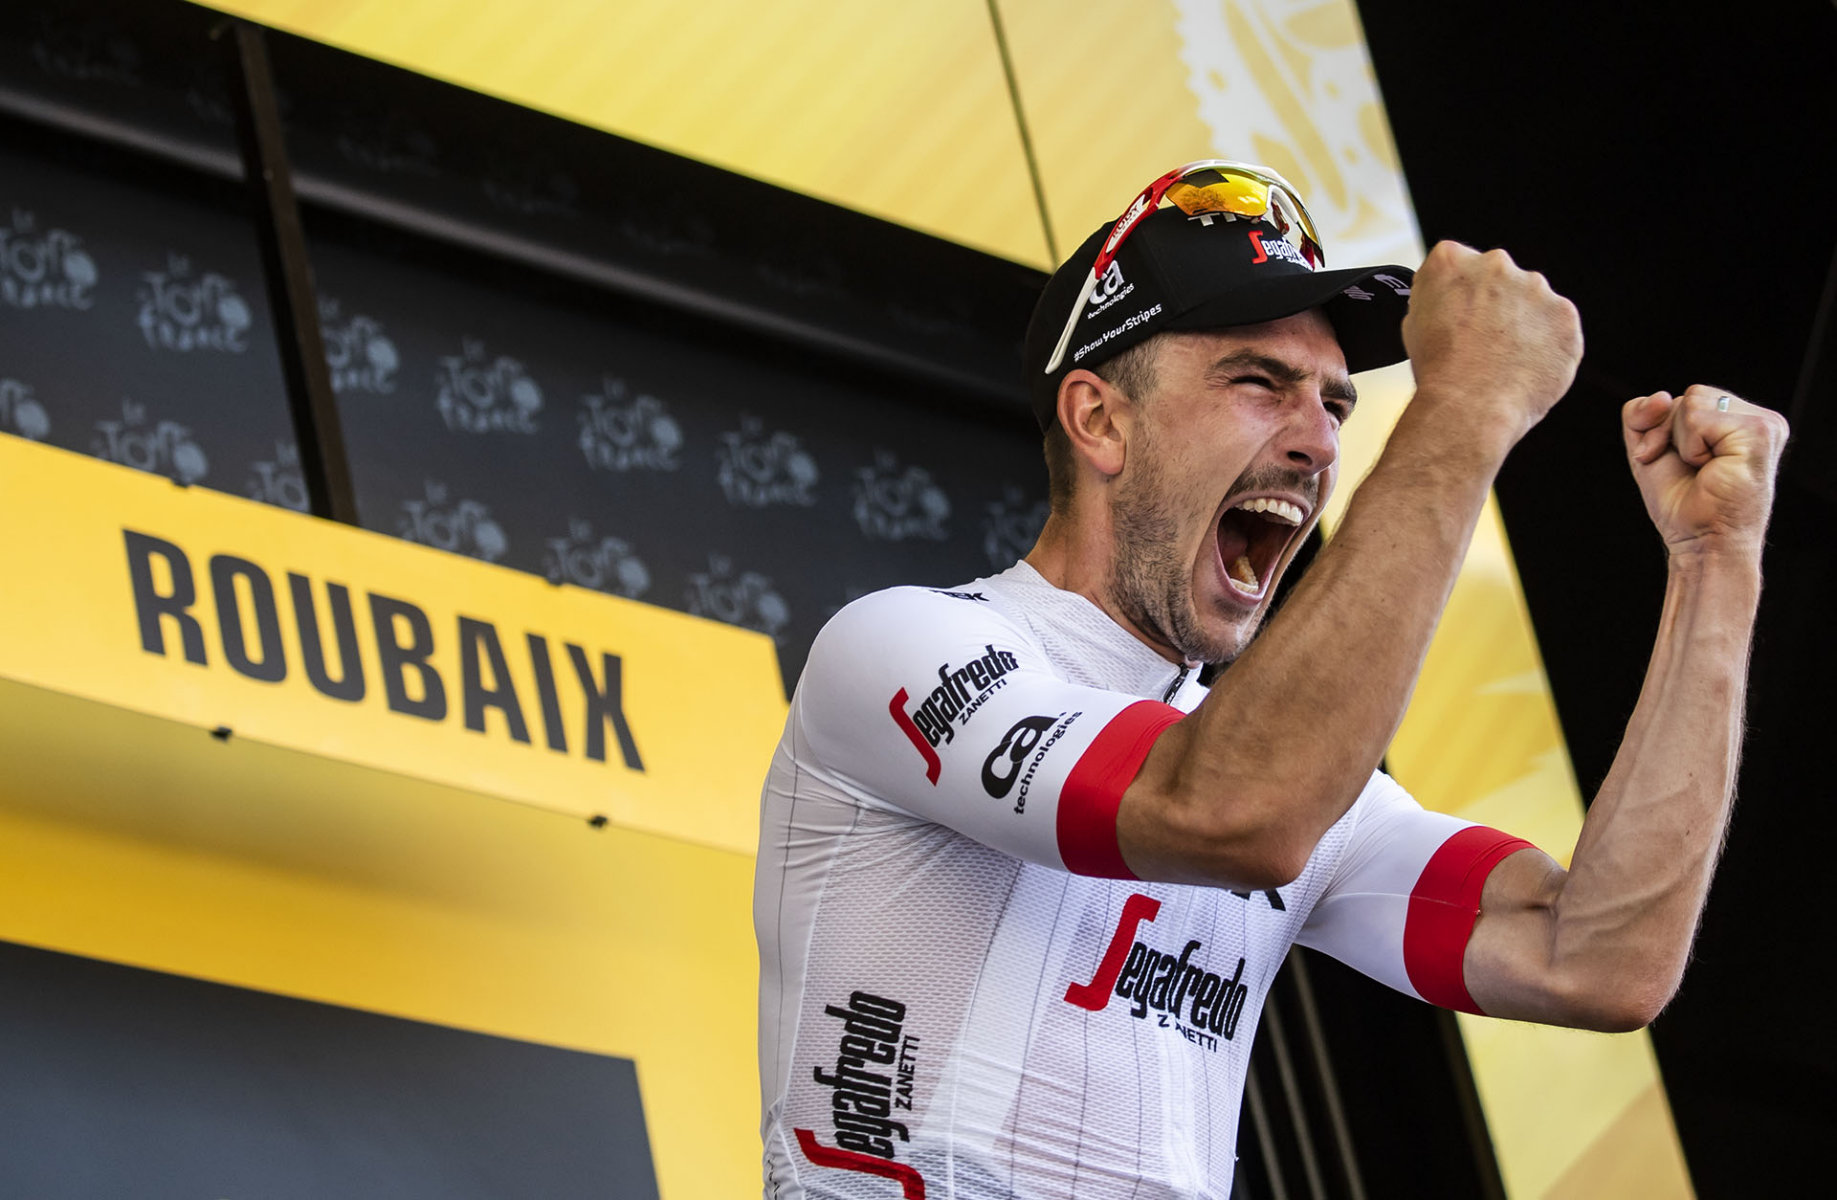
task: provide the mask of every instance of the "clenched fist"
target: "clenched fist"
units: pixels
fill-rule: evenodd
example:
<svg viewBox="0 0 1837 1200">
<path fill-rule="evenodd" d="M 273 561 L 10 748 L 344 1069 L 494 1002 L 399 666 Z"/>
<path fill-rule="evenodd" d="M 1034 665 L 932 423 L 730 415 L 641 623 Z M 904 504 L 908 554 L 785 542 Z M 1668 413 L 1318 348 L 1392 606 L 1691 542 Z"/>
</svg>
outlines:
<svg viewBox="0 0 1837 1200">
<path fill-rule="evenodd" d="M 1652 520 L 1673 554 L 1731 551 L 1758 556 L 1771 508 L 1776 470 L 1788 435 L 1787 422 L 1779 414 L 1705 385 L 1693 385 L 1680 398 L 1663 391 L 1629 400 L 1622 410 L 1623 430 L 1630 465 Z"/>
<path fill-rule="evenodd" d="M 1416 379 L 1419 399 L 1447 409 L 1447 417 L 1459 426 L 1496 434 L 1501 452 L 1517 442 L 1565 394 L 1573 380 L 1584 347 L 1579 316 L 1573 304 L 1555 293 L 1541 274 L 1522 270 L 1503 249 L 1481 253 L 1458 243 L 1442 241 L 1432 249 L 1416 275 L 1402 333 Z"/>
</svg>

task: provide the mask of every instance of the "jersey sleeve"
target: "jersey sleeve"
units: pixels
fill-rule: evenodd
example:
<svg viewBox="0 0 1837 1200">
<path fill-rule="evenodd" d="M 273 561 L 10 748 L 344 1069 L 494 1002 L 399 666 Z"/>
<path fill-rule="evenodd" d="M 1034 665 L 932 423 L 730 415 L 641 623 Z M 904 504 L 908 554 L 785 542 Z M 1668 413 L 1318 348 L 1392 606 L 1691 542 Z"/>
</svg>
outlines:
<svg viewBox="0 0 1837 1200">
<path fill-rule="evenodd" d="M 1052 671 L 1035 643 L 984 600 L 918 588 L 895 588 L 855 601 L 833 619 L 816 640 L 792 703 L 798 762 L 865 807 L 893 810 L 938 823 L 1013 857 L 1086 875 L 1133 879 L 1117 848 L 1116 817 L 1121 797 L 1159 734 L 1184 714 L 1169 705 L 1065 681 Z"/>
<path fill-rule="evenodd" d="M 1424 809 L 1387 775 L 1377 772 L 1354 807 L 1350 833 L 1331 878 L 1297 939 L 1404 993 L 1453 1010 L 1481 1013 L 1465 987 L 1462 968 L 1466 946 L 1480 911 L 1480 893 L 1494 865 L 1531 843 L 1482 825 Z"/>
</svg>

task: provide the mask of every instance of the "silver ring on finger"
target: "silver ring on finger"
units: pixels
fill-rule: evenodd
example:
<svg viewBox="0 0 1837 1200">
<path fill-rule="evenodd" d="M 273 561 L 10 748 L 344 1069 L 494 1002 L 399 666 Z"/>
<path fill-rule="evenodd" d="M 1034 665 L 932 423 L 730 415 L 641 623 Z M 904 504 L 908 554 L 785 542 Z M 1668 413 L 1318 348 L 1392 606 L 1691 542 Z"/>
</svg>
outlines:
<svg viewBox="0 0 1837 1200">
<path fill-rule="evenodd" d="M 1731 401 L 1731 397 L 1725 394 L 1720 396 L 1716 403 L 1716 410 L 1719 412 L 1728 412 Z"/>
</svg>

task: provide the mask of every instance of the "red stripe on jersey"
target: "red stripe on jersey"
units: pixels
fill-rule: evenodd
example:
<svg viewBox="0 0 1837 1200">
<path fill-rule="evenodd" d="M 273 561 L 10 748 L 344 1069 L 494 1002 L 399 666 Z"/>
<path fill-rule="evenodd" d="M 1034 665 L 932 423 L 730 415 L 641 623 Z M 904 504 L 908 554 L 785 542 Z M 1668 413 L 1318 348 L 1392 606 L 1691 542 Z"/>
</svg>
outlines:
<svg viewBox="0 0 1837 1200">
<path fill-rule="evenodd" d="M 1488 827 L 1475 825 L 1464 829 L 1449 837 L 1429 859 L 1410 895 L 1403 938 L 1404 963 L 1412 985 L 1425 1000 L 1446 1008 L 1485 1016 L 1466 989 L 1463 972 L 1464 953 L 1480 910 L 1480 896 L 1491 870 L 1507 856 L 1533 844 Z"/>
<path fill-rule="evenodd" d="M 1134 779 L 1157 737 L 1185 714 L 1165 703 L 1143 700 L 1123 709 L 1101 730 L 1070 773 L 1063 788 L 1057 812 L 1057 840 L 1062 859 L 1070 872 L 1087 876 L 1136 880 L 1121 856 L 1117 841 L 1116 822 L 1121 796 Z"/>
<path fill-rule="evenodd" d="M 914 1167 L 864 1154 L 821 1145 L 809 1129 L 793 1129 L 801 1149 L 809 1161 L 818 1166 L 856 1171 L 896 1180 L 901 1183 L 904 1200 L 925 1200 L 926 1191 L 922 1176 Z"/>
</svg>

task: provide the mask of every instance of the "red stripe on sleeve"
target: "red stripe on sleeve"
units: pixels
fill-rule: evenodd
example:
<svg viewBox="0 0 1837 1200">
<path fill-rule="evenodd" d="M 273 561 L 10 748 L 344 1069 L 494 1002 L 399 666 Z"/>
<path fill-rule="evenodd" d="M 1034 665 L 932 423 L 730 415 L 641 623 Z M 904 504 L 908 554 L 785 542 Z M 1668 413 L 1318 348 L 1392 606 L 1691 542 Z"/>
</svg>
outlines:
<svg viewBox="0 0 1837 1200">
<path fill-rule="evenodd" d="M 1430 857 L 1412 891 L 1408 905 L 1403 941 L 1404 962 L 1411 983 L 1425 1000 L 1446 1008 L 1485 1016 L 1465 987 L 1463 968 L 1465 950 L 1480 911 L 1480 896 L 1491 870 L 1507 856 L 1533 844 L 1485 826 L 1470 826 L 1449 837 Z"/>
<path fill-rule="evenodd" d="M 1143 700 L 1126 707 L 1101 730 L 1070 773 L 1062 791 L 1057 812 L 1057 840 L 1062 859 L 1070 872 L 1087 876 L 1132 880 L 1136 878 L 1123 860 L 1117 843 L 1116 822 L 1121 796 L 1134 779 L 1159 734 L 1184 716 L 1180 710 L 1164 703 Z"/>
</svg>

